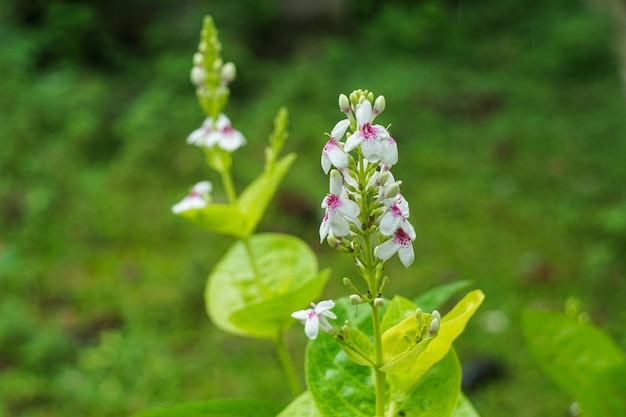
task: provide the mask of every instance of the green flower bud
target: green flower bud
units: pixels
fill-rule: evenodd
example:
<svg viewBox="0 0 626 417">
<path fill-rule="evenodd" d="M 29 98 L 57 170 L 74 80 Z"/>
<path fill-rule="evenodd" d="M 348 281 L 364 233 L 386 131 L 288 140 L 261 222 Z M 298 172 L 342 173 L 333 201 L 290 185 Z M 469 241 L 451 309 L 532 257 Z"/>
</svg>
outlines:
<svg viewBox="0 0 626 417">
<path fill-rule="evenodd" d="M 381 95 L 376 98 L 376 100 L 374 104 L 373 111 L 374 115 L 377 115 L 383 112 L 385 108 L 386 104 L 384 96 Z"/>
<path fill-rule="evenodd" d="M 353 305 L 358 305 L 362 303 L 363 302 L 362 297 L 358 294 L 351 294 L 349 298 L 350 298 L 350 303 Z"/>
</svg>

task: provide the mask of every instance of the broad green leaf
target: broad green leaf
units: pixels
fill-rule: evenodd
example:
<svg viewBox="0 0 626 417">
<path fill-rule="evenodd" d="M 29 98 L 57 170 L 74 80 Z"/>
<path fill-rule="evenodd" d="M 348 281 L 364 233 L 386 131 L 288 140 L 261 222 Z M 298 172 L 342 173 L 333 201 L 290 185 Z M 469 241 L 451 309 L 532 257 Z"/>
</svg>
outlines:
<svg viewBox="0 0 626 417">
<path fill-rule="evenodd" d="M 593 376 L 590 382 L 581 393 L 577 399 L 583 416 L 596 417 L 622 417 L 626 416 L 626 364 L 616 365 Z"/>
<path fill-rule="evenodd" d="M 405 373 L 407 368 L 412 367 L 414 363 L 418 360 L 418 356 L 424 352 L 433 338 L 424 337 L 423 333 L 427 330 L 431 315 L 422 313 L 419 326 L 415 315 L 407 317 L 395 326 L 387 330 L 382 336 L 382 341 L 384 348 L 383 353 L 385 365 L 380 369 L 387 373 Z M 419 344 L 415 341 L 420 338 Z"/>
<path fill-rule="evenodd" d="M 249 245 L 255 258 L 255 267 L 253 267 L 244 242 L 240 241 L 234 244 L 215 267 L 208 278 L 205 294 L 205 300 L 208 314 L 216 325 L 227 332 L 239 335 L 266 338 L 276 338 L 283 329 L 296 322 L 290 315 L 294 311 L 307 307 L 311 301 L 316 300 L 321 292 L 329 275 L 328 271 L 318 272 L 316 256 L 304 242 L 294 236 L 278 234 L 257 234 L 250 238 Z"/>
<path fill-rule="evenodd" d="M 246 220 L 245 216 L 238 207 L 230 205 L 220 204 L 210 204 L 204 208 L 187 210 L 178 214 L 179 215 L 209 231 L 234 237 L 241 238 L 245 236 L 246 224 Z"/>
<path fill-rule="evenodd" d="M 533 311 L 525 311 L 523 315 L 522 324 L 524 336 L 530 351 L 537 361 L 541 369 L 558 385 L 567 393 L 579 401 L 582 409 L 584 399 L 595 396 L 605 397 L 608 388 L 598 388 L 603 386 L 600 375 L 610 375 L 613 368 L 623 369 L 626 359 L 624 354 L 613 340 L 605 333 L 591 324 L 579 322 L 560 313 Z M 621 397 L 626 398 L 626 391 L 622 391 Z M 598 416 L 607 416 L 612 414 L 598 414 Z M 624 387 L 624 383 L 620 383 L 619 387 Z"/>
<path fill-rule="evenodd" d="M 461 367 L 457 356 L 454 349 L 450 349 L 443 359 L 430 369 L 418 383 L 415 388 L 399 405 L 399 410 L 404 411 L 405 417 L 448 417 L 452 416 L 458 401 L 460 391 L 461 379 Z M 391 392 L 391 398 L 403 396 L 402 392 Z"/>
<path fill-rule="evenodd" d="M 316 405 L 309 391 L 306 391 L 289 404 L 277 417 L 320 417 L 321 415 L 318 410 Z"/>
<path fill-rule="evenodd" d="M 356 328 L 348 328 L 339 336 L 337 336 L 337 341 L 343 350 L 351 360 L 360 365 L 367 366 L 375 366 L 376 357 L 374 345 L 368 336 Z"/>
<path fill-rule="evenodd" d="M 464 281 L 457 281 L 436 287 L 431 289 L 414 299 L 413 302 L 421 309 L 426 312 L 441 308 L 445 302 L 446 302 L 456 294 L 462 290 L 469 288 L 472 284 L 471 281 L 466 280 Z"/>
<path fill-rule="evenodd" d="M 306 374 L 307 384 L 320 413 L 323 417 L 371 417 L 374 413 L 375 404 L 374 383 L 371 368 L 357 365 L 346 356 L 332 336 L 321 334 L 317 339 L 309 343 L 306 354 Z M 407 417 L 449 417 L 456 404 L 460 385 L 460 365 L 453 351 L 449 351 L 448 357 L 434 366 L 418 383 L 419 388 L 409 393 L 402 391 L 393 393 L 398 400 L 397 411 L 403 411 Z M 367 335 L 372 335 L 371 312 L 369 308 L 359 308 L 355 310 L 346 297 L 336 301 L 334 311 L 340 320 L 349 319 L 351 328 L 357 328 Z"/>
<path fill-rule="evenodd" d="M 390 328 L 396 325 L 407 317 L 412 316 L 415 314 L 417 307 L 413 302 L 401 296 L 395 296 L 389 303 L 386 312 L 381 321 L 381 330 L 383 333 Z"/>
<path fill-rule="evenodd" d="M 231 323 L 251 336 L 263 338 L 269 338 L 277 336 L 276 330 L 280 331 L 284 330 L 292 324 L 297 322 L 289 315 L 295 311 L 300 310 L 308 306 L 311 300 L 316 299 L 318 294 L 320 294 L 330 274 L 330 270 L 326 269 L 307 281 L 305 279 L 304 284 L 292 291 L 276 295 L 271 299 L 249 304 L 242 308 L 233 312 L 229 318 Z"/>
<path fill-rule="evenodd" d="M 400 390 L 410 391 L 415 384 L 430 368 L 444 357 L 450 349 L 454 340 L 462 333 L 467 323 L 476 311 L 484 299 L 484 294 L 479 290 L 474 290 L 469 293 L 460 301 L 455 306 L 451 311 L 442 318 L 439 333 L 429 342 L 427 347 L 422 351 L 417 360 L 410 364 L 406 364 L 406 367 L 403 372 L 395 372 L 389 374 L 389 382 Z"/>
<path fill-rule="evenodd" d="M 253 233 L 257 225 L 263 216 L 268 205 L 274 195 L 279 184 L 296 157 L 293 153 L 287 155 L 281 159 L 268 170 L 264 172 L 251 183 L 242 193 L 238 201 L 238 206 L 241 212 L 245 214 L 246 223 L 242 235 L 247 236 Z"/>
<path fill-rule="evenodd" d="M 453 413 L 452 417 L 480 417 L 477 411 L 476 411 L 471 403 L 461 391 L 457 405 Z"/>
<path fill-rule="evenodd" d="M 283 407 L 281 404 L 269 401 L 256 399 L 215 399 L 204 401 L 191 403 L 187 403 L 152 409 L 133 415 L 133 417 L 248 417 L 252 416 L 257 417 L 273 417 L 277 415 Z"/>
</svg>

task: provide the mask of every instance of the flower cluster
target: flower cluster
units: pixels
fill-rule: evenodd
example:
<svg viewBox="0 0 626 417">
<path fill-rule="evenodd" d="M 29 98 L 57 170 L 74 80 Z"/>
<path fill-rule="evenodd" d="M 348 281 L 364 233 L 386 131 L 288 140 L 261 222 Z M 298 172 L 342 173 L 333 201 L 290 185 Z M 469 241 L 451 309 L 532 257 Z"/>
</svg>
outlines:
<svg viewBox="0 0 626 417">
<path fill-rule="evenodd" d="M 356 90 L 348 97 L 342 94 L 339 98 L 339 108 L 347 117 L 338 122 L 332 130 L 329 139 L 322 150 L 321 165 L 326 174 L 330 173 L 330 191 L 321 203 L 325 213 L 319 230 L 320 242 L 326 239 L 334 246 L 358 253 L 354 246 L 360 243 L 354 236 L 360 235 L 367 239 L 375 232 L 378 240 L 374 253 L 379 260 L 386 261 L 397 252 L 402 263 L 407 267 L 414 261 L 414 253 L 412 243 L 416 236 L 415 230 L 409 221 L 409 204 L 400 192 L 400 182 L 394 179 L 390 169 L 398 160 L 398 145 L 385 126 L 374 124 L 374 119 L 384 111 L 386 103 L 383 96 L 378 96 L 374 101 L 374 95 L 368 91 Z"/>
</svg>

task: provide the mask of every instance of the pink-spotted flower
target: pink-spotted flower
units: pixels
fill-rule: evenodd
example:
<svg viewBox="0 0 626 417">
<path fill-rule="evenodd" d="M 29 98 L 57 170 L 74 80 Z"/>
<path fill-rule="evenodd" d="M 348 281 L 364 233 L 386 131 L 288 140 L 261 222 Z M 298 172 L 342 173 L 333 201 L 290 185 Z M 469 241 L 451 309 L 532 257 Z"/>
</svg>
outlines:
<svg viewBox="0 0 626 417">
<path fill-rule="evenodd" d="M 215 145 L 231 153 L 246 143 L 245 137 L 238 131 L 233 128 L 228 117 L 220 113 L 214 126 L 212 117 L 207 117 L 204 121 L 201 127 L 195 130 L 188 136 L 187 141 L 188 144 L 209 148 Z"/>
<path fill-rule="evenodd" d="M 343 179 L 341 173 L 336 170 L 332 170 L 330 177 L 330 192 L 324 199 L 320 207 L 325 209 L 325 214 L 319 230 L 320 238 L 320 243 L 331 233 L 335 236 L 347 236 L 350 232 L 350 223 L 355 223 L 358 227 L 358 216 L 360 212 L 359 205 L 348 198 L 347 192 L 343 185 Z"/>
<path fill-rule="evenodd" d="M 206 207 L 210 201 L 210 193 L 212 190 L 212 183 L 208 181 L 202 181 L 194 185 L 188 195 L 182 200 L 172 207 L 172 212 L 177 214 L 186 211 L 193 209 L 200 209 Z"/>
<path fill-rule="evenodd" d="M 348 156 L 343 148 L 343 144 L 339 141 L 344 135 L 350 123 L 349 119 L 345 119 L 338 122 L 332 130 L 329 141 L 326 144 L 323 149 L 321 159 L 321 166 L 327 175 L 331 167 L 331 165 L 339 169 L 345 169 L 348 165 Z"/>
<path fill-rule="evenodd" d="M 373 116 L 371 101 L 365 100 L 364 102 L 357 105 L 355 111 L 358 130 L 348 137 L 345 144 L 345 151 L 349 152 L 360 145 L 363 156 L 370 162 L 375 162 L 380 161 L 383 151 L 381 140 L 388 139 L 389 135 L 386 129 L 380 125 L 372 125 L 374 114 Z"/>
<path fill-rule="evenodd" d="M 304 330 L 307 337 L 313 340 L 317 338 L 320 329 L 326 332 L 330 332 L 334 329 L 328 321 L 328 318 L 332 319 L 336 319 L 337 317 L 331 310 L 335 305 L 334 301 L 330 300 L 322 301 L 317 304 L 311 303 L 311 308 L 294 312 L 290 316 L 300 321 L 304 326 Z"/>
<path fill-rule="evenodd" d="M 380 223 L 379 230 L 381 234 L 389 236 L 394 234 L 397 229 L 401 228 L 405 233 L 409 234 L 414 230 L 408 221 L 409 214 L 409 204 L 399 192 L 395 197 L 384 200 L 385 209 L 380 218 Z"/>
<path fill-rule="evenodd" d="M 377 257 L 382 260 L 388 260 L 397 252 L 401 262 L 406 267 L 410 266 L 414 260 L 414 251 L 412 246 L 412 242 L 416 237 L 413 227 L 410 223 L 406 222 L 410 232 L 406 232 L 403 228 L 398 228 L 390 239 L 376 247 L 374 252 Z"/>
</svg>

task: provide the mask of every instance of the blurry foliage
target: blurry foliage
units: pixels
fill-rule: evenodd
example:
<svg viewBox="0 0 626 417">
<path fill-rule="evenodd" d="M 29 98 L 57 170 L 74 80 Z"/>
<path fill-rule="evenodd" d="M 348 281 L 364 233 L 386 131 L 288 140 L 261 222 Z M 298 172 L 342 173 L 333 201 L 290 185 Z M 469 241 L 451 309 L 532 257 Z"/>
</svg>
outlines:
<svg viewBox="0 0 626 417">
<path fill-rule="evenodd" d="M 568 402 L 529 368 L 518 327 L 520 306 L 558 304 L 565 294 L 580 295 L 597 319 L 622 347 L 626 346 L 623 276 L 626 256 L 624 195 L 626 119 L 607 18 L 571 1 L 350 0 L 342 14 L 308 20 L 288 16 L 277 0 L 184 2 L 148 1 L 8 1 L 0 5 L 0 416 L 119 416 L 160 404 L 230 396 L 254 396 L 284 401 L 286 388 L 272 363 L 266 363 L 265 344 L 244 343 L 215 331 L 203 312 L 202 289 L 210 266 L 231 242 L 201 233 L 170 214 L 170 206 L 186 193 L 186 187 L 207 175 L 201 156 L 183 140 L 202 120 L 188 77 L 202 15 L 211 13 L 220 29 L 225 59 L 237 62 L 239 75 L 227 113 L 249 140 L 248 151 L 236 154 L 235 181 L 242 186 L 262 168 L 263 146 L 277 108 L 287 105 L 291 118 L 289 150 L 300 154 L 261 230 L 294 232 L 316 249 L 321 200 L 328 186 L 320 170 L 318 153 L 327 132 L 341 116 L 335 105 L 338 93 L 364 87 L 386 96 L 395 124 L 390 128 L 402 151 L 396 175 L 404 180 L 402 191 L 417 203 L 411 217 L 417 227 L 416 263 L 408 272 L 390 263 L 389 274 L 398 277 L 391 290 L 410 287 L 410 294 L 459 278 L 470 279 L 487 294 L 485 309 L 511 319 L 511 326 L 494 334 L 475 321 L 460 341 L 459 350 L 493 355 L 503 360 L 514 376 L 469 394 L 481 414 L 523 416 L 560 414 Z M 321 249 L 321 266 L 333 265 L 333 278 L 351 270 Z M 248 370 L 264 369 L 263 384 Z"/>
</svg>

